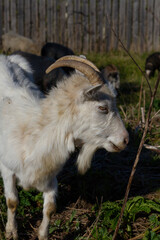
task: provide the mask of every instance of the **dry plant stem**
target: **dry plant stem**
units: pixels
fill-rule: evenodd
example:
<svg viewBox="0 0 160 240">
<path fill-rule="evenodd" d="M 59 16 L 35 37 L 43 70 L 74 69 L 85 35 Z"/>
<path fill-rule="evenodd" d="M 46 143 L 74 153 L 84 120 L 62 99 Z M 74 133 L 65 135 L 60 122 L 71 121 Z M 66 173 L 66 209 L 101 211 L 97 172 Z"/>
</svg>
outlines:
<svg viewBox="0 0 160 240">
<path fill-rule="evenodd" d="M 145 88 L 143 91 L 143 96 L 144 106 L 144 110 L 145 108 Z"/>
<path fill-rule="evenodd" d="M 96 220 L 94 221 L 88 231 L 89 231 L 89 234 L 86 240 L 89 240 L 91 235 L 92 235 L 92 233 L 94 228 L 97 224 L 99 220 L 100 214 L 101 214 L 102 204 L 103 198 L 101 198 L 101 201 L 98 213 Z M 90 231 L 90 229 L 91 229 L 91 230 Z M 83 236 L 84 236 L 84 235 L 83 234 Z"/>
<path fill-rule="evenodd" d="M 160 110 L 158 110 L 151 119 L 150 124 L 150 129 L 154 120 L 156 116 L 157 118 L 158 113 L 159 115 Z M 160 118 L 160 117 L 159 116 L 159 118 Z"/>
<path fill-rule="evenodd" d="M 144 145 L 145 148 L 155 152 L 158 154 L 160 154 L 160 148 L 158 148 L 158 147 L 145 144 Z"/>
<path fill-rule="evenodd" d="M 158 110 L 151 119 L 151 120 L 155 118 L 160 112 L 160 110 Z"/>
<path fill-rule="evenodd" d="M 100 207 L 98 214 L 98 215 L 95 221 L 91 227 L 93 228 L 91 229 L 87 238 L 87 240 L 89 240 L 91 235 L 92 235 L 92 232 L 94 228 L 97 224 L 100 216 L 101 210 L 101 209 Z"/>
<path fill-rule="evenodd" d="M 142 126 L 144 126 L 145 122 L 145 118 L 144 109 L 145 108 L 141 107 L 141 111 L 142 119 Z"/>
<path fill-rule="evenodd" d="M 136 171 L 136 167 L 138 163 L 140 155 L 140 154 L 142 150 L 146 135 L 148 130 L 150 117 L 153 103 L 158 87 L 158 85 L 160 81 L 160 74 L 159 72 L 158 78 L 156 82 L 153 95 L 152 94 L 149 108 L 147 115 L 147 117 L 143 134 L 138 150 L 134 164 L 132 168 L 132 170 L 129 179 L 124 199 L 123 204 L 120 215 L 112 240 L 116 240 L 116 237 L 118 233 L 122 219 L 124 211 L 128 197 L 131 186 L 131 185 L 135 171 Z"/>
<path fill-rule="evenodd" d="M 140 91 L 139 99 L 138 112 L 138 123 L 139 125 L 140 117 L 140 111 L 142 98 L 142 94 L 143 84 L 143 77 L 142 77 Z"/>
<path fill-rule="evenodd" d="M 145 233 L 143 233 L 139 235 L 128 240 L 137 240 L 142 239 L 145 235 Z M 160 230 L 160 226 L 157 227 L 151 230 L 154 232 L 156 232 Z"/>
<path fill-rule="evenodd" d="M 91 211 L 92 210 L 82 209 L 75 208 L 73 207 L 74 208 L 68 207 L 66 207 L 66 209 L 79 211 L 79 212 L 86 213 L 90 213 Z"/>
<path fill-rule="evenodd" d="M 120 108 L 123 114 L 125 119 L 124 119 L 126 122 L 127 118 L 126 113 L 125 113 L 123 108 L 120 104 Z"/>
</svg>

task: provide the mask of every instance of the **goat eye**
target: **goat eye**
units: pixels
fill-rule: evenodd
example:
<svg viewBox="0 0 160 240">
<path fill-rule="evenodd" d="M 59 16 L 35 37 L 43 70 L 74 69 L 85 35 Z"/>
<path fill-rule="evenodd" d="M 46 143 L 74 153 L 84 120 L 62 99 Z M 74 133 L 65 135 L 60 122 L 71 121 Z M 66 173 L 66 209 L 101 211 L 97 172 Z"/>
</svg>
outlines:
<svg viewBox="0 0 160 240">
<path fill-rule="evenodd" d="M 98 108 L 102 111 L 107 114 L 108 112 L 108 107 L 106 106 L 99 106 Z"/>
</svg>

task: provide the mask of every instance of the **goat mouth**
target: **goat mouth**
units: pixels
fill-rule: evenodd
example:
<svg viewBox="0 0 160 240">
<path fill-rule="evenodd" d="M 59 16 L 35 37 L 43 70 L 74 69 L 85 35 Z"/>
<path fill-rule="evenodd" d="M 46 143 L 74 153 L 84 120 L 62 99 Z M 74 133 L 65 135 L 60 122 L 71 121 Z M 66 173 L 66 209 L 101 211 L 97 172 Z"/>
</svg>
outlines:
<svg viewBox="0 0 160 240">
<path fill-rule="evenodd" d="M 109 143 L 111 143 L 114 150 L 118 152 L 122 151 L 123 150 L 118 147 L 112 142 Z"/>
</svg>

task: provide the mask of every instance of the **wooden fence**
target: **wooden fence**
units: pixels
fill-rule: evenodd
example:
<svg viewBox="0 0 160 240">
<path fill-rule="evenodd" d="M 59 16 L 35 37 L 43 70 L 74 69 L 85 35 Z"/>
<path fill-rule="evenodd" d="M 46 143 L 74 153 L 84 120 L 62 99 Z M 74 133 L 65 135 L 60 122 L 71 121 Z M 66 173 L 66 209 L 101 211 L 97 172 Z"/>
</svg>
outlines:
<svg viewBox="0 0 160 240">
<path fill-rule="evenodd" d="M 93 51 L 100 52 L 105 52 L 114 49 L 116 50 L 121 48 L 121 45 L 115 36 L 117 34 L 127 49 L 139 52 L 158 50 L 160 50 L 160 0 L 0 0 L 0 40 L 3 33 L 5 33 L 11 30 L 34 40 L 41 45 L 47 41 L 54 41 L 65 45 L 77 52 L 81 52 L 85 53 Z"/>
</svg>

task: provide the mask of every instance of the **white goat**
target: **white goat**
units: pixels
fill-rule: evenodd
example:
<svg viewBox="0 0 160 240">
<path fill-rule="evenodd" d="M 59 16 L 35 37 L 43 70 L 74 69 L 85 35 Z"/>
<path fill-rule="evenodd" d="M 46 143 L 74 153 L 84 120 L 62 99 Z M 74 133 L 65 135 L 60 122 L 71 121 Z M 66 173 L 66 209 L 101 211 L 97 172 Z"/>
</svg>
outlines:
<svg viewBox="0 0 160 240">
<path fill-rule="evenodd" d="M 6 238 L 18 238 L 15 214 L 18 203 L 18 199 L 16 187 L 16 178 L 21 186 L 26 189 L 33 187 L 43 192 L 44 201 L 43 210 L 43 219 L 38 232 L 39 240 L 44 240 L 48 239 L 48 227 L 51 215 L 56 207 L 57 184 L 56 175 L 62 168 L 69 156 L 75 149 L 75 143 L 78 139 L 83 143 L 83 147 L 78 159 L 78 168 L 80 172 L 84 173 L 90 165 L 92 155 L 95 150 L 102 147 L 109 151 L 113 152 L 123 150 L 126 146 L 128 142 L 128 134 L 117 111 L 114 97 L 109 89 L 102 81 L 100 74 L 95 66 L 87 60 L 77 57 L 69 59 L 60 59 L 49 68 L 48 72 L 55 68 L 62 67 L 72 67 L 84 73 L 84 77 L 80 74 L 76 73 L 58 83 L 57 88 L 53 88 L 45 99 L 32 82 L 32 72 L 24 59 L 18 56 L 2 56 L 0 58 L 0 158 L 0 168 L 4 184 L 6 200 L 8 208 L 8 218 L 6 226 Z"/>
</svg>

